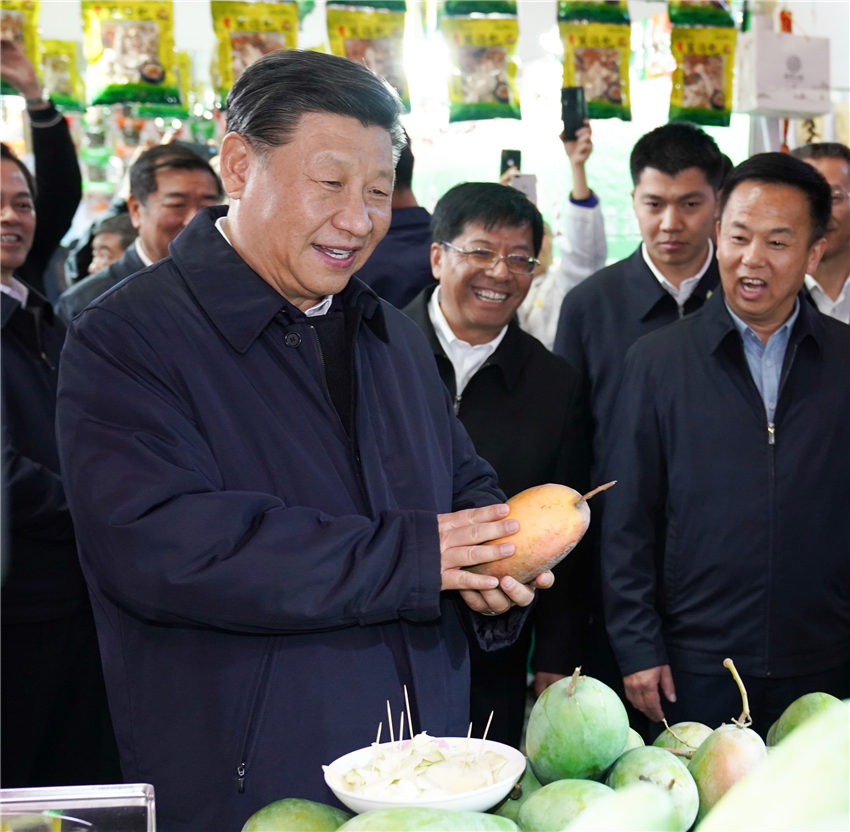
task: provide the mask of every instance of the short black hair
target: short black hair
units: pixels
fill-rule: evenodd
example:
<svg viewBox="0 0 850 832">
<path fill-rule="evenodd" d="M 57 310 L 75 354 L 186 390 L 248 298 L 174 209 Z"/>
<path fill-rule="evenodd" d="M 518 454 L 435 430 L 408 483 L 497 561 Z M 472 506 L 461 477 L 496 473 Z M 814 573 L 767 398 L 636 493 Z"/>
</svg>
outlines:
<svg viewBox="0 0 850 832">
<path fill-rule="evenodd" d="M 404 130 L 404 135 L 406 142 L 402 148 L 395 166 L 395 187 L 400 188 L 411 189 L 413 173 L 414 159 L 408 134 Z"/>
<path fill-rule="evenodd" d="M 810 244 L 824 236 L 831 216 L 831 190 L 824 177 L 812 166 L 788 153 L 774 152 L 756 154 L 734 168 L 727 175 L 720 199 L 720 213 L 721 223 L 726 204 L 737 186 L 749 181 L 780 185 L 796 188 L 806 196 L 809 206 L 812 231 Z"/>
<path fill-rule="evenodd" d="M 451 242 L 462 233 L 467 223 L 476 223 L 488 230 L 503 226 L 514 227 L 530 225 L 535 258 L 539 253 L 543 236 L 543 219 L 537 207 L 518 189 L 492 182 L 468 182 L 454 186 L 439 199 L 433 211 L 431 220 L 432 240 L 436 242 Z"/>
<path fill-rule="evenodd" d="M 118 235 L 122 248 L 126 249 L 136 238 L 138 233 L 136 228 L 133 225 L 129 215 L 125 210 L 120 213 L 106 217 L 100 221 L 96 222 L 92 230 L 92 237 L 102 233 L 114 233 Z"/>
<path fill-rule="evenodd" d="M 160 170 L 201 170 L 209 173 L 216 185 L 219 197 L 223 198 L 224 192 L 220 179 L 207 160 L 185 144 L 177 141 L 167 144 L 154 146 L 144 151 L 130 167 L 130 192 L 140 203 L 145 204 L 149 196 L 158 189 L 157 175 Z"/>
<path fill-rule="evenodd" d="M 286 144 L 291 140 L 302 116 L 309 113 L 327 113 L 355 118 L 365 126 L 380 126 L 390 134 L 395 162 L 404 143 L 404 134 L 399 118 L 402 108 L 398 94 L 382 79 L 366 67 L 343 57 L 307 50 L 284 49 L 270 52 L 249 65 L 229 91 L 226 102 L 227 131 L 237 133 L 246 138 L 261 156 L 272 147 Z"/>
<path fill-rule="evenodd" d="M 658 127 L 641 137 L 634 146 L 630 156 L 630 171 L 633 185 L 637 186 L 644 168 L 652 168 L 672 177 L 689 168 L 696 167 L 704 173 L 706 180 L 715 192 L 721 187 L 725 166 L 723 156 L 714 139 L 697 126 L 687 122 L 674 121 Z"/>
<path fill-rule="evenodd" d="M 805 144 L 790 151 L 791 155 L 801 160 L 829 158 L 842 160 L 850 167 L 850 149 L 845 144 L 838 142 L 814 142 Z"/>
<path fill-rule="evenodd" d="M 26 181 L 32 199 L 35 200 L 37 193 L 36 183 L 33 175 L 23 162 L 11 149 L 6 143 L 0 143 L 0 158 L 10 161 L 17 165 L 21 171 Z"/>
</svg>

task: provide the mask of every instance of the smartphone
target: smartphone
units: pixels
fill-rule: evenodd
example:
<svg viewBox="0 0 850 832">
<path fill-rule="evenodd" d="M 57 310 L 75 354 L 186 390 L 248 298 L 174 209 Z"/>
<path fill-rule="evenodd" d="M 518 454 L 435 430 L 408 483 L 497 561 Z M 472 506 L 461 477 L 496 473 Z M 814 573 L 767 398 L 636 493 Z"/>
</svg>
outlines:
<svg viewBox="0 0 850 832">
<path fill-rule="evenodd" d="M 536 204 L 537 198 L 537 177 L 533 174 L 518 174 L 511 177 L 510 186 L 515 188 L 523 193 L 531 202 Z"/>
<path fill-rule="evenodd" d="M 587 115 L 586 101 L 583 87 L 563 87 L 561 91 L 561 114 L 564 128 L 562 138 L 566 141 L 575 141 L 577 130 L 584 126 Z"/>
<path fill-rule="evenodd" d="M 500 176 L 505 173 L 505 171 L 514 166 L 517 170 L 521 170 L 521 151 L 514 149 L 504 149 L 501 151 Z"/>
</svg>

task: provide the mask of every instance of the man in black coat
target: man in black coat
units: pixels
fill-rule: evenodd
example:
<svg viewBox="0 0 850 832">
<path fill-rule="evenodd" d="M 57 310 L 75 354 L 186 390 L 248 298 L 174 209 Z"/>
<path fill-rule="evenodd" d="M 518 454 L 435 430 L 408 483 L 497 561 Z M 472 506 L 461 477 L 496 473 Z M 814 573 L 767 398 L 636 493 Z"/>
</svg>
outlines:
<svg viewBox="0 0 850 832">
<path fill-rule="evenodd" d="M 133 245 L 127 248 L 121 258 L 100 271 L 77 282 L 63 292 L 56 303 L 56 313 L 68 323 L 94 299 L 126 277 L 167 256 L 169 245 L 202 207 L 220 203 L 223 195 L 220 180 L 207 161 L 186 145 L 177 142 L 153 147 L 143 152 L 130 168 L 130 194 L 128 200 L 129 215 L 138 235 Z"/>
<path fill-rule="evenodd" d="M 698 313 L 639 340 L 627 354 L 606 468 L 617 471 L 619 482 L 606 501 L 602 556 L 608 628 L 631 703 L 654 722 L 696 720 L 714 727 L 736 715 L 741 706 L 738 690 L 721 662 L 732 656 L 746 685 L 755 729 L 764 735 L 785 707 L 805 692 L 824 691 L 843 699 L 850 695 L 850 575 L 848 564 L 850 471 L 847 464 L 850 431 L 850 327 L 819 313 L 802 295 L 805 275 L 814 273 L 825 248 L 831 205 L 829 185 L 813 167 L 785 153 L 756 154 L 730 172 L 723 186 L 717 253 L 722 286 Z"/>
<path fill-rule="evenodd" d="M 33 176 L 6 146 L 2 145 L 0 192 L 0 283 L 2 306 L 3 575 L 2 598 L 2 784 L 5 788 L 114 782 L 120 780 L 115 743 L 111 728 L 91 607 L 77 555 L 73 528 L 59 471 L 58 451 L 54 431 L 57 366 L 66 331 L 45 298 L 15 275 L 32 249 L 36 226 Z"/>
<path fill-rule="evenodd" d="M 630 156 L 634 208 L 642 238 L 641 246 L 628 258 L 603 268 L 568 293 L 563 301 L 553 350 L 580 369 L 589 398 L 592 415 L 594 469 L 596 479 L 610 439 L 610 422 L 626 351 L 639 337 L 698 309 L 719 283 L 712 239 L 718 192 L 724 168 L 724 158 L 713 139 L 694 125 L 672 122 L 647 133 L 636 144 Z M 586 670 L 619 690 L 622 676 L 614 661 L 602 621 L 601 589 L 597 574 L 592 628 L 592 644 Z M 593 509 L 600 521 L 607 495 L 601 495 Z M 600 524 L 596 523 L 589 534 L 597 547 Z M 641 730 L 643 721 L 634 714 L 633 726 Z"/>
<path fill-rule="evenodd" d="M 450 189 L 437 203 L 432 220 L 431 268 L 438 283 L 425 289 L 404 310 L 428 336 L 442 379 L 479 454 L 495 468 L 502 489 L 510 496 L 535 485 L 551 482 L 586 489 L 590 448 L 585 404 L 577 371 L 520 328 L 513 316 L 529 289 L 543 234 L 542 218 L 536 207 L 517 189 L 494 183 L 466 183 Z M 557 678 L 571 672 L 583 659 L 586 588 L 582 546 L 557 568 L 555 588 L 540 598 L 534 614 L 516 644 L 488 654 L 472 643 L 471 721 L 482 729 L 494 711 L 489 737 L 517 746 L 521 740 L 532 624 L 536 634 L 533 662 L 537 692 Z"/>
</svg>

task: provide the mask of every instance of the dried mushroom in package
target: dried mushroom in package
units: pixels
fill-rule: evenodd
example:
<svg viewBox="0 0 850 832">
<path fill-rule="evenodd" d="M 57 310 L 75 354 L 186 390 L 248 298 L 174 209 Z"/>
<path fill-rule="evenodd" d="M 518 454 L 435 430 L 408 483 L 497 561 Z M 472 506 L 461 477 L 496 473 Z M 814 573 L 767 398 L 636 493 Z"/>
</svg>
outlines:
<svg viewBox="0 0 850 832">
<path fill-rule="evenodd" d="M 216 65 L 213 74 L 218 95 L 223 102 L 230 89 L 248 66 L 263 55 L 276 50 L 296 48 L 297 42 L 298 18 L 299 11 L 297 2 L 248 2 L 244 0 L 211 0 L 210 7 L 217 42 Z"/>
<path fill-rule="evenodd" d="M 43 85 L 56 106 L 63 111 L 82 111 L 86 109 L 86 98 L 85 85 L 79 69 L 80 63 L 80 45 L 78 41 L 53 40 L 43 40 L 41 44 L 42 48 L 41 68 Z"/>
<path fill-rule="evenodd" d="M 595 119 L 616 117 L 630 121 L 629 72 L 631 29 L 625 0 L 593 2 L 589 0 L 560 0 L 558 7 L 558 28 L 564 51 L 563 74 L 563 87 L 581 86 L 584 90 L 588 116 Z"/>
<path fill-rule="evenodd" d="M 88 87 L 93 105 L 123 102 L 136 102 L 152 104 L 179 104 L 179 97 L 175 69 L 173 6 L 171 0 L 80 0 L 83 19 L 85 56 L 88 63 Z"/>
<path fill-rule="evenodd" d="M 519 30 L 515 3 L 482 1 L 477 3 L 463 2 L 446 2 L 441 9 L 439 25 L 448 46 L 451 65 L 451 75 L 449 81 L 450 122 L 496 118 L 501 117 L 521 119 L 519 96 L 516 84 L 517 67 L 516 52 Z"/>
<path fill-rule="evenodd" d="M 406 5 L 405 0 L 373 0 L 366 2 L 349 1 L 351 2 L 328 2 L 326 9 L 326 17 L 330 51 L 334 54 L 364 64 L 391 85 L 399 95 L 406 111 L 410 111 L 410 97 L 403 61 L 403 45 Z"/>
<path fill-rule="evenodd" d="M 36 67 L 40 66 L 38 30 L 39 0 L 3 0 L 0 10 L 0 38 L 13 42 L 20 47 L 32 64 Z M 12 85 L 0 78 L 0 95 L 14 95 L 21 94 Z"/>
<path fill-rule="evenodd" d="M 671 50 L 676 62 L 673 77 L 669 114 L 671 120 L 686 120 L 699 124 L 717 126 L 728 126 L 731 118 L 733 73 L 735 57 L 736 29 L 720 27 L 673 27 L 671 33 Z"/>
</svg>

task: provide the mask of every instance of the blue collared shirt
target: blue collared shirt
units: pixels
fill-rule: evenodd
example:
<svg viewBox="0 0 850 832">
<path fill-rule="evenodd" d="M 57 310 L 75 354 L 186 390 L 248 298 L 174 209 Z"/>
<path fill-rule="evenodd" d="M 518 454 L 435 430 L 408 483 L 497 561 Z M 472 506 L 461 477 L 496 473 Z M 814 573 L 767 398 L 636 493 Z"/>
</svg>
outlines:
<svg viewBox="0 0 850 832">
<path fill-rule="evenodd" d="M 753 329 L 737 316 L 726 302 L 726 307 L 742 339 L 746 358 L 753 379 L 764 403 L 768 421 L 773 423 L 776 410 L 782 367 L 792 328 L 799 314 L 800 303 L 797 297 L 793 312 L 783 325 L 771 335 L 765 345 Z"/>
</svg>

